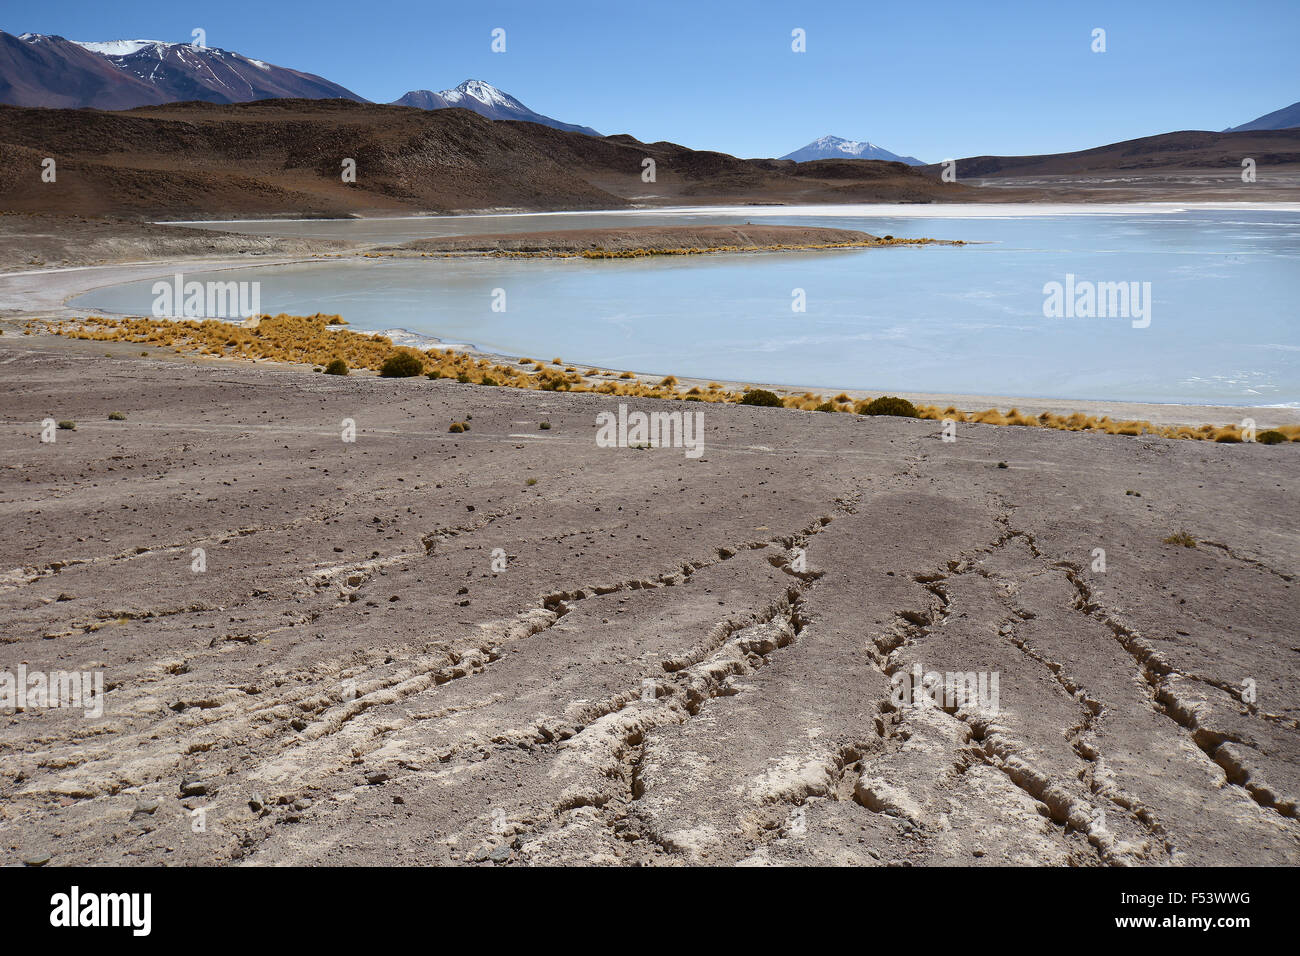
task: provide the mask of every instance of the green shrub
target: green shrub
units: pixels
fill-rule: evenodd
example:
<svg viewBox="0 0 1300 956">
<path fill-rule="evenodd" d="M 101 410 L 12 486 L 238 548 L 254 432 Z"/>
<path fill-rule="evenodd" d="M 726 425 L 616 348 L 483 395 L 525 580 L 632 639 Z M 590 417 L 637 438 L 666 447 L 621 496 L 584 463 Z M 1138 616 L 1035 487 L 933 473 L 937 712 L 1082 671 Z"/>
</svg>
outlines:
<svg viewBox="0 0 1300 956">
<path fill-rule="evenodd" d="M 495 379 L 490 376 L 485 374 L 481 380 L 481 384 L 485 386 L 496 387 L 499 383 Z"/>
<path fill-rule="evenodd" d="M 62 420 L 57 423 L 58 429 L 65 430 L 76 430 L 76 422 L 69 420 Z"/>
<path fill-rule="evenodd" d="M 1164 539 L 1162 543 L 1178 545 L 1189 548 L 1193 548 L 1197 547 L 1197 542 L 1190 534 L 1185 531 L 1180 531 Z"/>
<path fill-rule="evenodd" d="M 835 412 L 837 409 L 834 403 L 828 401 L 816 406 L 815 411 L 820 412 Z"/>
<path fill-rule="evenodd" d="M 917 417 L 916 409 L 910 401 L 892 396 L 882 396 L 871 401 L 859 403 L 856 409 L 858 414 L 876 416 Z"/>
<path fill-rule="evenodd" d="M 470 379 L 468 374 L 464 372 L 459 372 L 456 376 L 457 382 L 461 384 L 469 384 L 471 380 Z"/>
<path fill-rule="evenodd" d="M 739 401 L 739 404 L 763 407 L 784 407 L 781 398 L 771 391 L 758 388 L 747 390 Z"/>
<path fill-rule="evenodd" d="M 426 378 L 433 380 L 441 379 L 443 376 L 441 370 L 435 369 L 426 374 Z"/>
<path fill-rule="evenodd" d="M 1283 443 L 1288 440 L 1285 434 L 1279 431 L 1270 429 L 1259 433 L 1256 438 L 1257 443 L 1268 445 Z"/>
<path fill-rule="evenodd" d="M 538 427 L 542 430 L 548 430 L 552 427 L 549 421 L 541 421 Z"/>
<path fill-rule="evenodd" d="M 324 369 L 324 374 L 345 376 L 349 374 L 349 369 L 347 363 L 341 358 L 335 358 L 328 363 Z"/>
<path fill-rule="evenodd" d="M 113 411 L 107 416 L 109 421 L 121 421 L 126 420 L 126 415 L 119 411 Z"/>
<path fill-rule="evenodd" d="M 387 357 L 382 364 L 379 373 L 381 377 L 411 377 L 423 374 L 423 363 L 417 355 L 409 351 L 396 351 Z"/>
<path fill-rule="evenodd" d="M 449 428 L 449 432 L 454 433 L 462 433 L 469 430 L 470 426 L 466 423 L 462 422 L 453 422 Z"/>
</svg>

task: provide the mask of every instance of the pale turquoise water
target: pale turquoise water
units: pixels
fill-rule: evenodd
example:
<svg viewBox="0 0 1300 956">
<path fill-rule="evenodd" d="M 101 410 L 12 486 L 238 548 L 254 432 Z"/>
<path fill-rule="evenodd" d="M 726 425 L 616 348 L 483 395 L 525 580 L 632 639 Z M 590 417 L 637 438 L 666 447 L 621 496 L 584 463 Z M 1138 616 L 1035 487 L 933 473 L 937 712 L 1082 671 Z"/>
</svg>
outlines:
<svg viewBox="0 0 1300 956">
<path fill-rule="evenodd" d="M 263 312 L 338 312 L 357 328 L 409 330 L 516 355 L 659 373 L 839 388 L 1166 402 L 1289 404 L 1300 402 L 1300 211 L 1235 208 L 1161 212 L 1147 206 L 1081 215 L 1077 210 L 967 209 L 916 207 L 746 210 L 289 223 L 224 225 L 237 231 L 400 240 L 429 235 L 649 223 L 754 222 L 839 226 L 881 234 L 972 240 L 981 245 L 632 260 L 338 260 L 227 273 L 220 277 L 260 281 Z M 1151 326 L 1135 329 L 1128 318 L 1043 318 L 1044 283 L 1064 281 L 1067 273 L 1092 282 L 1151 282 Z M 151 280 L 95 291 L 75 301 L 80 308 L 149 314 Z M 491 311 L 494 289 L 506 290 L 506 312 Z M 791 309 L 793 289 L 805 290 L 807 311 Z"/>
</svg>

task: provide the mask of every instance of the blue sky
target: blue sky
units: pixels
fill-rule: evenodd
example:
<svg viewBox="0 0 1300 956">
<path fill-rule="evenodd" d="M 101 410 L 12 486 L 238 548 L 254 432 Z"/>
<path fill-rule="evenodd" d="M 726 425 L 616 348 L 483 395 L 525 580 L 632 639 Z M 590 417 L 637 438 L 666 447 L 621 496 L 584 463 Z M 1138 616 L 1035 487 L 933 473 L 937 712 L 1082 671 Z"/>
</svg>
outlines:
<svg viewBox="0 0 1300 956">
<path fill-rule="evenodd" d="M 448 88 L 471 76 L 496 85 L 545 115 L 615 133 L 750 156 L 781 156 L 826 133 L 873 142 L 930 161 L 970 155 L 1040 153 L 1073 150 L 1176 129 L 1223 129 L 1300 100 L 1300 0 L 1263 0 L 1242 5 L 1204 0 L 987 2 L 787 2 L 562 0 L 558 3 L 418 0 L 224 0 L 213 2 L 5 0 L 0 30 L 59 34 L 78 41 L 143 38 L 188 42 L 195 26 L 205 29 L 208 44 L 329 78 L 374 101 L 391 101 L 412 88 Z M 491 52 L 491 30 L 506 29 L 506 53 Z M 1091 52 L 1093 28 L 1106 29 L 1107 52 Z M 807 52 L 791 52 L 792 29 L 806 30 Z"/>
</svg>

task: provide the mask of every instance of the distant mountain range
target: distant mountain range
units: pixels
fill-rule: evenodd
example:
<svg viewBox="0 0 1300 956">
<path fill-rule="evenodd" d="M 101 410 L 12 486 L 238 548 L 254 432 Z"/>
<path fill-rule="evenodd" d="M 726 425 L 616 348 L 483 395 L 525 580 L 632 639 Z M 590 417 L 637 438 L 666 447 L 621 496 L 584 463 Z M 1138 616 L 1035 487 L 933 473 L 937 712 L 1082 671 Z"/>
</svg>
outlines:
<svg viewBox="0 0 1300 956">
<path fill-rule="evenodd" d="M 339 98 L 365 103 L 370 101 L 322 77 L 272 64 L 223 49 L 152 40 L 72 41 L 59 36 L 28 33 L 17 36 L 0 31 L 0 103 L 27 107 L 90 108 L 115 110 L 174 102 L 199 101 L 224 104 L 282 98 L 326 99 Z M 468 80 L 456 87 L 436 93 L 426 90 L 411 91 L 393 103 L 425 109 L 465 108 L 490 119 L 527 121 L 562 130 L 599 136 L 595 129 L 559 121 L 530 110 L 516 98 L 480 80 Z"/>
<path fill-rule="evenodd" d="M 910 156 L 901 156 L 869 142 L 848 140 L 837 136 L 827 135 L 781 158 L 801 162 L 825 159 L 841 159 L 852 158 L 900 162 L 910 165 L 925 165 L 921 160 Z"/>
<path fill-rule="evenodd" d="M 470 79 L 452 89 L 435 92 L 424 90 L 411 91 L 394 101 L 394 105 L 412 106 L 423 109 L 462 108 L 468 109 L 489 119 L 527 121 L 557 129 L 594 136 L 600 135 L 597 131 L 589 127 L 565 123 L 532 111 L 514 97 L 482 81 Z"/>
<path fill-rule="evenodd" d="M 1300 101 L 1282 109 L 1264 115 L 1237 127 L 1228 128 L 1225 132 L 1235 132 L 1257 130 L 1275 130 L 1295 128 L 1300 127 Z"/>
<path fill-rule="evenodd" d="M 218 48 L 148 40 L 77 42 L 57 36 L 34 34 L 13 35 L 0 31 L 0 102 L 25 106 L 115 109 L 191 100 L 226 103 L 272 98 L 342 98 L 364 102 L 363 98 L 343 87 L 315 75 L 273 65 Z"/>
</svg>

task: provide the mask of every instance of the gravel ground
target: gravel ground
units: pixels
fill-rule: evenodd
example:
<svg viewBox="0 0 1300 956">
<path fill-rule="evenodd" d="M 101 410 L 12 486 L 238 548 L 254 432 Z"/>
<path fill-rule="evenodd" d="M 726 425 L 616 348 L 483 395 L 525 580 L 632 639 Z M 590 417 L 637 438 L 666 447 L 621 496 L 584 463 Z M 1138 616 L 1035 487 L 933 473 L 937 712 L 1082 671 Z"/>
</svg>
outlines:
<svg viewBox="0 0 1300 956">
<path fill-rule="evenodd" d="M 596 416 L 618 403 L 595 395 L 513 391 L 437 381 L 321 376 L 285 368 L 182 361 L 162 351 L 7 334 L 0 338 L 0 517 L 0 671 L 102 673 L 102 715 L 66 708 L 0 709 L 0 863 L 341 864 L 1293 864 L 1300 861 L 1295 799 L 1300 791 L 1297 446 L 1222 445 L 967 424 L 946 444 L 936 422 L 643 401 L 632 409 L 701 412 L 705 452 L 598 446 Z M 899 700 L 898 680 L 913 669 L 997 677 L 976 700 Z M 42 442 L 45 418 L 77 422 Z M 1195 547 L 1164 542 L 1185 530 Z"/>
</svg>

